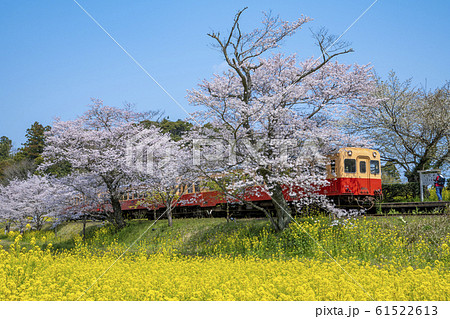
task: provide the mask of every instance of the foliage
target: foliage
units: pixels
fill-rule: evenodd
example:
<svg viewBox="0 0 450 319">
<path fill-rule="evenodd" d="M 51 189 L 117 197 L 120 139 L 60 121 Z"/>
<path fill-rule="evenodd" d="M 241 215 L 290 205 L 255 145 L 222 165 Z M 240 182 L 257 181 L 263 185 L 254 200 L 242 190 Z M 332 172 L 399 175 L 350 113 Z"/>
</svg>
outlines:
<svg viewBox="0 0 450 319">
<path fill-rule="evenodd" d="M 383 201 L 388 202 L 399 202 L 416 201 L 420 201 L 420 183 L 410 182 L 412 183 L 384 184 L 382 185 L 383 193 Z M 435 188 L 424 189 L 424 199 L 428 201 L 438 201 Z M 450 192 L 449 187 L 445 187 L 442 192 L 444 202 L 445 201 L 450 201 Z"/>
<path fill-rule="evenodd" d="M 446 186 L 448 187 L 443 188 L 442 193 L 442 200 L 445 201 L 449 201 L 450 203 L 450 186 Z M 431 201 L 438 201 L 438 198 L 436 192 L 436 188 L 431 188 L 429 192 L 430 192 L 430 195 L 428 199 Z"/>
<path fill-rule="evenodd" d="M 6 159 L 10 158 L 11 154 L 12 145 L 12 141 L 7 137 L 6 136 L 2 136 L 1 138 L 0 136 L 0 161 L 6 160 Z"/>
<path fill-rule="evenodd" d="M 382 183 L 392 184 L 395 183 L 401 183 L 400 173 L 399 172 L 394 163 L 388 161 L 381 167 L 382 177 Z"/>
<path fill-rule="evenodd" d="M 9 165 L 4 168 L 3 175 L 3 183 L 6 184 L 15 179 L 24 180 L 28 178 L 28 176 L 34 174 L 36 170 L 37 166 L 34 160 L 27 159 L 23 159 L 19 160 L 16 158 L 13 160 L 9 161 Z"/>
<path fill-rule="evenodd" d="M 420 196 L 420 184 L 415 182 L 409 182 L 411 183 L 399 184 L 401 183 L 393 184 L 383 184 L 382 187 L 383 193 L 383 197 L 384 201 L 388 202 L 403 201 L 411 201 L 416 197 Z"/>
<path fill-rule="evenodd" d="M 450 100 L 450 82 L 432 91 L 413 88 L 410 80 L 401 82 L 393 71 L 385 81 L 378 79 L 378 88 L 375 93 L 380 102 L 376 106 L 359 109 L 353 109 L 348 115 L 347 126 L 350 132 L 359 134 L 372 141 L 379 148 L 383 159 L 403 169 L 409 182 L 418 182 L 418 170 L 444 168 L 449 164 L 450 146 L 450 112 L 448 107 Z"/>
<path fill-rule="evenodd" d="M 160 121 L 144 121 L 141 123 L 145 128 L 149 128 L 150 126 L 154 126 L 160 128 L 163 134 L 170 133 L 170 137 L 175 141 L 180 141 L 185 133 L 189 131 L 192 127 L 191 123 L 179 119 L 176 121 L 171 121 L 165 118 Z"/>
<path fill-rule="evenodd" d="M 35 122 L 27 131 L 25 135 L 27 139 L 22 148 L 21 147 L 15 155 L 16 160 L 20 160 L 27 159 L 32 161 L 37 160 L 41 156 L 44 149 L 45 141 L 45 132 L 48 132 L 50 130 L 50 126 L 44 126 L 38 122 Z"/>
<path fill-rule="evenodd" d="M 72 172 L 72 167 L 70 162 L 68 161 L 62 160 L 50 165 L 46 167 L 45 172 L 46 174 L 60 178 L 65 177 L 71 174 Z"/>
<path fill-rule="evenodd" d="M 5 172 L 6 171 L 10 170 L 9 169 L 13 164 L 13 160 L 11 159 L 7 159 L 5 160 L 1 160 L 0 163 L 0 184 L 4 184 L 6 183 Z"/>
<path fill-rule="evenodd" d="M 191 168 L 192 159 L 191 152 L 179 142 L 175 142 L 168 134 L 164 134 L 154 127 L 151 127 L 140 132 L 140 138 L 138 143 L 140 148 L 145 148 L 145 154 L 136 153 L 136 164 L 135 178 L 132 183 L 134 189 L 141 189 L 145 194 L 145 198 L 139 201 L 136 205 L 141 205 L 151 210 L 156 209 L 162 206 L 166 208 L 165 213 L 168 219 L 169 226 L 172 226 L 172 210 L 179 202 L 182 196 L 187 190 L 187 186 L 194 183 L 195 176 Z M 144 154 L 147 157 L 145 162 L 139 163 Z"/>
<path fill-rule="evenodd" d="M 26 179 L 22 180 L 16 179 L 11 181 L 4 187 L 0 187 L 0 202 L 3 204 L 0 208 L 0 220 L 6 223 L 8 230 L 12 223 L 17 225 L 21 232 L 25 231 L 27 224 L 30 228 L 32 226 L 39 230 L 47 219 L 53 214 L 60 211 L 68 202 L 64 200 L 64 196 L 68 191 L 61 185 L 46 176 L 30 175 Z"/>
<path fill-rule="evenodd" d="M 45 162 L 40 168 L 44 171 L 56 164 L 65 163 L 69 165 L 73 173 L 88 176 L 96 182 L 101 181 L 104 195 L 112 209 L 106 212 L 110 221 L 118 227 L 124 227 L 125 223 L 122 213 L 120 204 L 121 192 L 130 182 L 134 173 L 133 167 L 127 161 L 126 153 L 129 142 L 143 130 L 138 124 L 142 121 L 148 119 L 158 112 L 136 113 L 130 107 L 118 108 L 104 105 L 101 100 L 93 100 L 93 104 L 85 114 L 75 120 L 65 122 L 58 120 L 54 123 L 52 128 L 46 135 L 46 144 L 43 155 Z"/>
<path fill-rule="evenodd" d="M 92 221 L 102 221 L 108 218 L 111 213 L 111 209 L 108 198 L 104 195 L 106 191 L 102 180 L 90 174 L 72 174 L 58 179 L 59 184 L 64 187 L 65 192 L 61 191 L 54 195 L 57 200 L 61 202 L 62 209 L 52 214 L 54 227 L 66 221 L 83 220 L 83 239 L 85 238 L 86 232 L 86 224 L 88 219 Z"/>
<path fill-rule="evenodd" d="M 194 252 L 207 256 L 229 255 L 234 256 L 251 256 L 261 258 L 274 258 L 289 259 L 300 256 L 316 259 L 328 259 L 329 255 L 324 250 L 334 258 L 352 258 L 378 265 L 391 264 L 398 268 L 411 266 L 420 267 L 432 266 L 435 260 L 442 260 L 442 256 L 446 256 L 445 246 L 450 239 L 448 235 L 450 225 L 446 216 L 437 216 L 429 218 L 416 216 L 399 219 L 393 217 L 388 221 L 365 218 L 330 221 L 329 219 L 317 217 L 300 220 L 281 233 L 275 233 L 266 225 L 245 224 L 238 226 L 231 225 L 218 232 L 218 226 L 203 234 Z M 195 247 L 196 238 L 191 245 Z"/>
<path fill-rule="evenodd" d="M 5 174 L 5 170 L 10 166 L 13 164 L 12 156 L 11 152 L 12 148 L 12 142 L 8 137 L 4 136 L 0 137 L 0 183 L 1 185 L 2 180 L 4 184 Z"/>
<path fill-rule="evenodd" d="M 34 173 L 38 165 L 42 163 L 42 156 L 41 158 L 45 143 L 45 132 L 49 131 L 51 127 L 42 125 L 38 122 L 34 122 L 31 127 L 27 129 L 26 135 L 26 140 L 22 147 L 14 154 L 11 153 L 12 141 L 6 137 L 2 137 L 0 143 L 0 178 L 3 184 L 6 184 L 10 181 L 16 179 L 26 179 L 28 175 Z"/>
</svg>

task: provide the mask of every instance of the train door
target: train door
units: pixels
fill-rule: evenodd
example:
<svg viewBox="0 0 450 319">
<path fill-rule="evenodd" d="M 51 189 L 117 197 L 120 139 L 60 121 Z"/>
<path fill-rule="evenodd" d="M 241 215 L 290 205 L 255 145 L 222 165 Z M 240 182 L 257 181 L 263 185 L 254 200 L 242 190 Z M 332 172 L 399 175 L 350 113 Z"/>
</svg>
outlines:
<svg viewBox="0 0 450 319">
<path fill-rule="evenodd" d="M 338 194 L 338 183 L 336 167 L 337 167 L 337 163 L 336 163 L 338 159 L 336 158 L 332 158 L 330 164 L 330 193 L 334 195 L 334 194 Z"/>
<path fill-rule="evenodd" d="M 338 159 L 337 155 L 329 158 L 329 163 L 326 167 L 327 171 L 327 180 L 329 181 L 329 185 L 324 188 L 324 193 L 328 195 L 337 195 L 339 190 L 338 187 L 338 178 L 337 178 L 339 173 L 337 169 L 339 164 L 337 163 Z"/>
<path fill-rule="evenodd" d="M 359 188 L 358 193 L 361 195 L 368 195 L 370 192 L 370 158 L 367 156 L 358 156 L 357 160 L 357 164 L 358 174 L 357 173 Z"/>
</svg>

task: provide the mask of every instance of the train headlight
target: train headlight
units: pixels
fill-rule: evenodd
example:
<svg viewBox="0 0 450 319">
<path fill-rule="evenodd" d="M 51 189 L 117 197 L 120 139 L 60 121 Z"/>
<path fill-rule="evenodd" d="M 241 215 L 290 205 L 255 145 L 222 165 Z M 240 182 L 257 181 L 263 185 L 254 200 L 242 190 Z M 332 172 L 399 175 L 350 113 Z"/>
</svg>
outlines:
<svg viewBox="0 0 450 319">
<path fill-rule="evenodd" d="M 348 156 L 352 156 L 352 151 L 351 150 L 347 152 L 348 154 Z"/>
<path fill-rule="evenodd" d="M 373 152 L 373 157 L 376 157 L 377 155 L 377 153 L 375 152 Z"/>
</svg>

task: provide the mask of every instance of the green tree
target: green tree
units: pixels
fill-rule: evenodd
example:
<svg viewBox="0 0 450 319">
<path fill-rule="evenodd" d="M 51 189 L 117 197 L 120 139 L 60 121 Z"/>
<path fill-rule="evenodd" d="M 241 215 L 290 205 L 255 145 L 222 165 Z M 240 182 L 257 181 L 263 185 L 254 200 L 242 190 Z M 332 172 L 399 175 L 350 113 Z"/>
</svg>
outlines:
<svg viewBox="0 0 450 319">
<path fill-rule="evenodd" d="M 5 171 L 12 163 L 13 162 L 11 154 L 12 145 L 12 141 L 7 137 L 6 136 L 2 136 L 1 138 L 0 136 L 0 183 L 2 183 L 4 179 L 5 175 Z"/>
<path fill-rule="evenodd" d="M 13 160 L 11 159 L 3 159 L 5 160 L 0 160 L 0 185 L 6 183 L 6 176 L 5 172 L 13 165 Z"/>
<path fill-rule="evenodd" d="M 45 173 L 51 175 L 58 177 L 63 177 L 68 175 L 72 172 L 71 167 L 72 169 L 70 162 L 64 160 L 49 166 L 45 169 Z"/>
<path fill-rule="evenodd" d="M 0 161 L 8 159 L 11 157 L 12 142 L 8 137 L 4 136 L 0 137 Z"/>
<path fill-rule="evenodd" d="M 40 162 L 40 157 L 43 151 L 45 143 L 45 137 L 44 133 L 50 130 L 50 126 L 42 126 L 39 122 L 35 122 L 27 131 L 26 136 L 27 140 L 19 150 L 15 157 L 16 157 L 16 160 L 20 160 L 27 159 L 34 161 L 38 163 Z"/>
<path fill-rule="evenodd" d="M 181 140 L 184 133 L 189 131 L 192 127 L 191 123 L 179 119 L 176 121 L 171 121 L 165 118 L 161 121 L 143 121 L 142 123 L 146 129 L 150 126 L 154 126 L 160 128 L 163 133 L 170 133 L 172 140 L 177 141 Z"/>
<path fill-rule="evenodd" d="M 17 179 L 26 180 L 30 174 L 34 174 L 37 166 L 34 160 L 26 159 L 26 158 L 19 160 L 10 160 L 7 164 L 3 169 L 2 173 L 3 183 L 7 183 L 12 180 Z"/>
<path fill-rule="evenodd" d="M 399 172 L 394 163 L 390 161 L 387 161 L 385 165 L 381 167 L 382 175 L 382 182 L 385 183 L 390 184 L 397 183 L 401 183 L 400 173 Z"/>
</svg>

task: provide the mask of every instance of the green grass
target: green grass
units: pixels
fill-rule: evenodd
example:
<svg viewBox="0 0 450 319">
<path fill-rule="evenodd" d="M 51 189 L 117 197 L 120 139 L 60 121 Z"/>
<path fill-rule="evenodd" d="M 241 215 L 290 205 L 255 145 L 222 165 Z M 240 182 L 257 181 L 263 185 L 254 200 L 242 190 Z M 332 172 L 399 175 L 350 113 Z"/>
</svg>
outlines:
<svg viewBox="0 0 450 319">
<path fill-rule="evenodd" d="M 51 242 L 55 249 L 71 249 L 75 247 L 74 238 L 82 233 L 83 226 L 82 222 L 68 222 L 58 226 L 55 234 L 54 229 L 51 229 L 51 223 L 48 223 L 43 226 L 42 230 L 38 231 L 34 230 L 30 231 L 25 231 L 23 235 L 22 246 L 29 248 L 31 239 L 35 238 L 38 245 L 44 248 Z M 0 236 L 0 243 L 6 250 L 14 242 L 14 238 L 3 233 Z M 86 229 L 87 234 L 93 234 L 102 224 L 98 222 L 87 222 Z"/>
<path fill-rule="evenodd" d="M 436 246 L 436 244 L 441 242 L 444 237 L 450 235 L 450 219 L 448 215 L 434 216 L 426 216 L 414 215 L 412 216 L 393 217 L 381 218 L 376 218 L 377 221 L 383 229 L 391 229 L 395 228 L 400 229 L 400 234 L 406 238 L 409 243 L 415 243 L 422 239 L 426 241 L 429 246 Z"/>
<path fill-rule="evenodd" d="M 213 239 L 217 236 L 226 236 L 248 227 L 252 230 L 251 235 L 256 235 L 263 228 L 268 226 L 267 220 L 257 220 L 243 219 L 236 222 L 227 222 L 226 219 L 210 218 L 203 219 L 175 219 L 172 228 L 168 226 L 167 221 L 163 220 L 157 222 L 145 220 L 133 220 L 128 222 L 127 226 L 119 230 L 115 230 L 111 227 L 107 227 L 102 230 L 95 233 L 87 238 L 87 243 L 93 247 L 97 248 L 104 249 L 114 243 L 120 243 L 127 247 L 132 244 L 139 238 L 138 243 L 129 250 L 134 251 L 140 249 L 144 249 L 149 253 L 155 253 L 168 250 L 186 255 L 205 255 L 204 248 L 212 244 Z"/>
</svg>

